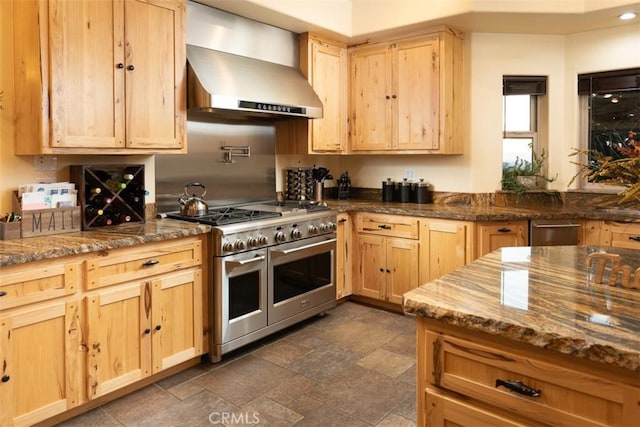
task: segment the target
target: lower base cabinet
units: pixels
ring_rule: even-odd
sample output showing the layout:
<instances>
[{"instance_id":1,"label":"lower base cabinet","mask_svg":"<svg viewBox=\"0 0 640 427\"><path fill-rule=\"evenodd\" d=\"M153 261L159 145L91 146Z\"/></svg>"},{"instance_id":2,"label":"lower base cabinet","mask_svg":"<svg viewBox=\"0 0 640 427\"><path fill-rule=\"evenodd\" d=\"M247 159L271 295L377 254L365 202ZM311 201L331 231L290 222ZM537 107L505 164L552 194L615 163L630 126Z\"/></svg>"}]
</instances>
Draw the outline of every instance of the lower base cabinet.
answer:
<instances>
[{"instance_id":1,"label":"lower base cabinet","mask_svg":"<svg viewBox=\"0 0 640 427\"><path fill-rule=\"evenodd\" d=\"M162 372L166 373L195 361L205 352L203 315L206 291L203 287L205 236L192 236L151 243L3 267L0 276L0 427L29 426L39 423L53 424L71 413L81 413L83 405L122 388Z\"/></svg>"},{"instance_id":2,"label":"lower base cabinet","mask_svg":"<svg viewBox=\"0 0 640 427\"><path fill-rule=\"evenodd\" d=\"M82 375L84 371L82 365L84 354L82 347L82 330L81 301L77 299L65 301L55 301L29 306L0 319L0 360L2 361L0 391L0 426L29 426L79 405L83 400Z\"/></svg>"},{"instance_id":3,"label":"lower base cabinet","mask_svg":"<svg viewBox=\"0 0 640 427\"><path fill-rule=\"evenodd\" d=\"M201 288L202 284L200 270L188 270L176 274L166 275L149 281L124 285L101 291L87 298L88 328L88 396L92 399L104 395L201 354L202 344L202 317Z\"/></svg>"},{"instance_id":4,"label":"lower base cabinet","mask_svg":"<svg viewBox=\"0 0 640 427\"><path fill-rule=\"evenodd\" d=\"M459 426L505 425L606 426L626 427L637 425L640 418L640 378L631 371L612 367L529 345L514 343L485 334L451 326L435 320L417 317L418 373L418 426ZM520 381L525 387L514 385L509 388L505 382Z\"/></svg>"}]
</instances>

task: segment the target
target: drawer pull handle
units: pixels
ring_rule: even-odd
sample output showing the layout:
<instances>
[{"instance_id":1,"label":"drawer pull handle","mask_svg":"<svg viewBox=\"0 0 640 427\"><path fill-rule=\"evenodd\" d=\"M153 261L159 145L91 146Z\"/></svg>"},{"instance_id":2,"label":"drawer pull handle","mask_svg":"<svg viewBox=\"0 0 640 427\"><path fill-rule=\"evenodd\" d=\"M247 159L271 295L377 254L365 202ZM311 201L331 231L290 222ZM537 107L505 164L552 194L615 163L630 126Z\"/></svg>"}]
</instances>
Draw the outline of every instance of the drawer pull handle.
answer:
<instances>
[{"instance_id":1,"label":"drawer pull handle","mask_svg":"<svg viewBox=\"0 0 640 427\"><path fill-rule=\"evenodd\" d=\"M142 264L143 267L147 267L152 266L157 264L161 261L152 259L152 260L147 261Z\"/></svg>"},{"instance_id":2,"label":"drawer pull handle","mask_svg":"<svg viewBox=\"0 0 640 427\"><path fill-rule=\"evenodd\" d=\"M156 331L160 331L161 329L161 325L156 325L155 328Z\"/></svg>"},{"instance_id":3,"label":"drawer pull handle","mask_svg":"<svg viewBox=\"0 0 640 427\"><path fill-rule=\"evenodd\" d=\"M503 233L511 232L511 229L504 227L499 229L496 231Z\"/></svg>"},{"instance_id":4,"label":"drawer pull handle","mask_svg":"<svg viewBox=\"0 0 640 427\"><path fill-rule=\"evenodd\" d=\"M147 335L151 333L151 329L149 328L147 328L144 330L144 335L145 333Z\"/></svg>"},{"instance_id":5,"label":"drawer pull handle","mask_svg":"<svg viewBox=\"0 0 640 427\"><path fill-rule=\"evenodd\" d=\"M4 291L0 291L0 297L7 295L7 292Z\"/></svg>"},{"instance_id":6,"label":"drawer pull handle","mask_svg":"<svg viewBox=\"0 0 640 427\"><path fill-rule=\"evenodd\" d=\"M10 380L10 376L8 375L3 375L1 379L2 382L5 383L9 381Z\"/></svg>"},{"instance_id":7,"label":"drawer pull handle","mask_svg":"<svg viewBox=\"0 0 640 427\"><path fill-rule=\"evenodd\" d=\"M390 230L392 227L390 225L382 224L377 226L379 227L378 228L386 230Z\"/></svg>"},{"instance_id":8,"label":"drawer pull handle","mask_svg":"<svg viewBox=\"0 0 640 427\"><path fill-rule=\"evenodd\" d=\"M347 220L346 218L342 218L337 222L343 223L347 221Z\"/></svg>"},{"instance_id":9,"label":"drawer pull handle","mask_svg":"<svg viewBox=\"0 0 640 427\"><path fill-rule=\"evenodd\" d=\"M506 380L496 379L495 387L503 386L509 390L517 393L523 395L531 397L541 397L541 391L532 388L524 384L518 380Z\"/></svg>"},{"instance_id":10,"label":"drawer pull handle","mask_svg":"<svg viewBox=\"0 0 640 427\"><path fill-rule=\"evenodd\" d=\"M640 236L631 236L630 235L629 240L632 240L638 242L640 241Z\"/></svg>"}]
</instances>

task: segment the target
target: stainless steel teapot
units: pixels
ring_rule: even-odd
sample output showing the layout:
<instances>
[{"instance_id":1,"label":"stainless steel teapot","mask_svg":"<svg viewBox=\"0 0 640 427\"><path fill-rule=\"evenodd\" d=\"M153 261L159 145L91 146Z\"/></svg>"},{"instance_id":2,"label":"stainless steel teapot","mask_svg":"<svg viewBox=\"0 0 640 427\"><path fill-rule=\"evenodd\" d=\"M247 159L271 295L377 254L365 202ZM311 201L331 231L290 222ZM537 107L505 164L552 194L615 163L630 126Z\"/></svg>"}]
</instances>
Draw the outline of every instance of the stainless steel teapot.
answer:
<instances>
[{"instance_id":1,"label":"stainless steel teapot","mask_svg":"<svg viewBox=\"0 0 640 427\"><path fill-rule=\"evenodd\" d=\"M194 217L205 215L208 213L208 206L203 199L206 193L206 186L198 182L190 182L185 187L185 192L181 194L179 199L180 209L180 213L185 216ZM189 197L189 187L199 187L203 189L202 193L199 197L194 193Z\"/></svg>"}]
</instances>

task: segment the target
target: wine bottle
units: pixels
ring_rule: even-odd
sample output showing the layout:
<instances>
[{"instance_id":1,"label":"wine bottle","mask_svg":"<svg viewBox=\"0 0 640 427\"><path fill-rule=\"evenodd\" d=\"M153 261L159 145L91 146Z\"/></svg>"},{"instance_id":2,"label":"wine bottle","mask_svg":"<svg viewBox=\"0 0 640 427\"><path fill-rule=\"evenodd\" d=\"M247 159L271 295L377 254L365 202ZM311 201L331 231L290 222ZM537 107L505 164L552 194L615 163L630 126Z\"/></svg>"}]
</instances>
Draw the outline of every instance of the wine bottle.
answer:
<instances>
[{"instance_id":1,"label":"wine bottle","mask_svg":"<svg viewBox=\"0 0 640 427\"><path fill-rule=\"evenodd\" d=\"M101 193L102 191L103 190L99 187L93 187L89 189L89 194L93 194L96 195Z\"/></svg>"},{"instance_id":2,"label":"wine bottle","mask_svg":"<svg viewBox=\"0 0 640 427\"><path fill-rule=\"evenodd\" d=\"M90 205L85 207L85 213L88 218L99 216L102 216L104 213L103 209L99 208L98 207Z\"/></svg>"},{"instance_id":3,"label":"wine bottle","mask_svg":"<svg viewBox=\"0 0 640 427\"><path fill-rule=\"evenodd\" d=\"M90 199L88 203L94 206L105 206L110 204L114 200L113 199L105 195L101 194L97 194Z\"/></svg>"},{"instance_id":4,"label":"wine bottle","mask_svg":"<svg viewBox=\"0 0 640 427\"><path fill-rule=\"evenodd\" d=\"M94 225L99 226L107 226L112 225L113 222L111 218L107 216L102 215L97 217L96 217L93 223Z\"/></svg>"}]
</instances>

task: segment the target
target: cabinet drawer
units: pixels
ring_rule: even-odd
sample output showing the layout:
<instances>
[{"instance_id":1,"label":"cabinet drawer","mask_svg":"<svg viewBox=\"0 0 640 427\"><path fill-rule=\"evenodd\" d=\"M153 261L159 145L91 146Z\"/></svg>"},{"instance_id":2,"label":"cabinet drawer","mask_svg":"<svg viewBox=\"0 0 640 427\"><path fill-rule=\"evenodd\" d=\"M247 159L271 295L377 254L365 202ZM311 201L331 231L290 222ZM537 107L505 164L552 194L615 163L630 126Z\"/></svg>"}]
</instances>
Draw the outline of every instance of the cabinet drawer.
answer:
<instances>
[{"instance_id":1,"label":"cabinet drawer","mask_svg":"<svg viewBox=\"0 0 640 427\"><path fill-rule=\"evenodd\" d=\"M394 237L399 237L411 239L418 239L419 235L418 219L416 218L402 216L375 214L359 214L357 217L357 231L361 233L366 233Z\"/></svg>"},{"instance_id":2,"label":"cabinet drawer","mask_svg":"<svg viewBox=\"0 0 640 427\"><path fill-rule=\"evenodd\" d=\"M0 276L0 307L2 310L72 294L78 290L80 267L77 259L73 261L57 259L33 262L17 265L2 268Z\"/></svg>"},{"instance_id":3,"label":"cabinet drawer","mask_svg":"<svg viewBox=\"0 0 640 427\"><path fill-rule=\"evenodd\" d=\"M433 373L432 382L441 387L464 395L490 405L558 426L626 426L631 424L637 415L638 391L632 387L593 376L587 373L573 370L554 364L515 354L491 347L484 346L450 336L427 332L427 363L433 364L425 371ZM509 391L504 386L496 386L498 380L520 381L527 386L540 391L539 397L531 397Z\"/></svg>"},{"instance_id":4,"label":"cabinet drawer","mask_svg":"<svg viewBox=\"0 0 640 427\"><path fill-rule=\"evenodd\" d=\"M496 427L494 426L509 427L540 426L543 424L534 424L527 420L520 421L498 414L493 410L483 408L449 395L447 393L437 389L427 388L425 391L425 415L424 426L444 426L479 427Z\"/></svg>"},{"instance_id":5,"label":"cabinet drawer","mask_svg":"<svg viewBox=\"0 0 640 427\"><path fill-rule=\"evenodd\" d=\"M604 228L610 230L610 245L613 247L633 249L640 249L640 224L633 224L613 222L606 222Z\"/></svg>"},{"instance_id":6,"label":"cabinet drawer","mask_svg":"<svg viewBox=\"0 0 640 427\"><path fill-rule=\"evenodd\" d=\"M202 264L202 245L200 239L179 239L181 240L152 243L110 251L100 252L98 256L89 259L85 262L87 282L87 289L93 289L143 278L196 266Z\"/></svg>"}]
</instances>

